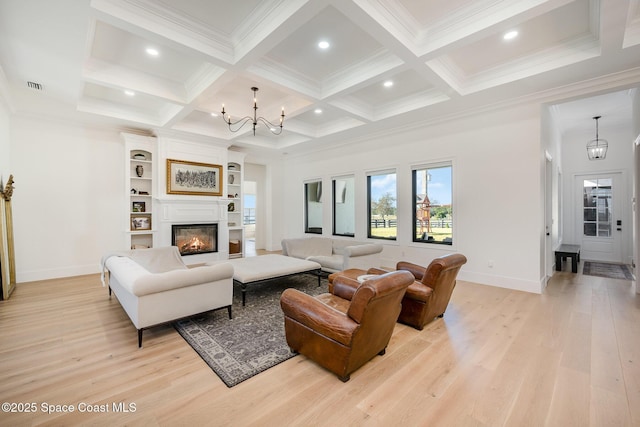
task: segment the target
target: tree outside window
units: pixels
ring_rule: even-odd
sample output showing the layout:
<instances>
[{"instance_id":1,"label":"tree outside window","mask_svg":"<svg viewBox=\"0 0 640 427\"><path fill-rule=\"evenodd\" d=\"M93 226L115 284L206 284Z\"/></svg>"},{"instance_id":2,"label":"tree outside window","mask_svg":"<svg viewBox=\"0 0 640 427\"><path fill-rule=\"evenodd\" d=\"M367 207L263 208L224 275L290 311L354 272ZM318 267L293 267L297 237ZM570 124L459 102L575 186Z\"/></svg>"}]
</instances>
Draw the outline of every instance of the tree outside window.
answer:
<instances>
[{"instance_id":1,"label":"tree outside window","mask_svg":"<svg viewBox=\"0 0 640 427\"><path fill-rule=\"evenodd\" d=\"M397 207L396 172L381 172L379 173L371 174L367 176L368 216L368 237L384 239L395 240L397 236Z\"/></svg>"}]
</instances>

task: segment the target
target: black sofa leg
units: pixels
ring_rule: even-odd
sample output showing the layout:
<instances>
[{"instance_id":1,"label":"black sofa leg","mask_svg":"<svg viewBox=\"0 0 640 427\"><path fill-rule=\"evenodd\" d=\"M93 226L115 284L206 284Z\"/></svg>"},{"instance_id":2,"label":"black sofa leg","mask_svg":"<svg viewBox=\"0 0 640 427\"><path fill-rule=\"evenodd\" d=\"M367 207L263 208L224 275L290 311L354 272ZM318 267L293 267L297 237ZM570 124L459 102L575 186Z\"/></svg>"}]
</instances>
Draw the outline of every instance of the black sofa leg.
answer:
<instances>
[{"instance_id":1,"label":"black sofa leg","mask_svg":"<svg viewBox=\"0 0 640 427\"><path fill-rule=\"evenodd\" d=\"M143 329L141 328L142 329L138 329L138 347L141 348L142 346L142 339Z\"/></svg>"}]
</instances>

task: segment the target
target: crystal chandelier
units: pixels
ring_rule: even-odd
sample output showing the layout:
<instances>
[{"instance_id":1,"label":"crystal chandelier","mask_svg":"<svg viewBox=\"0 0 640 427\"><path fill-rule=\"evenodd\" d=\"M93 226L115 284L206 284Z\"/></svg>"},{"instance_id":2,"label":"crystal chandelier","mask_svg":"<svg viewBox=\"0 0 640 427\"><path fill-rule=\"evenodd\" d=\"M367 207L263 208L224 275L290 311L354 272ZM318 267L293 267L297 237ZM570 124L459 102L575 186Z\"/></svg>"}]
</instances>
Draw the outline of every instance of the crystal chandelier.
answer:
<instances>
[{"instance_id":1,"label":"crystal chandelier","mask_svg":"<svg viewBox=\"0 0 640 427\"><path fill-rule=\"evenodd\" d=\"M608 147L608 143L605 139L600 139L598 133L598 120L602 116L596 116L592 118L596 121L596 138L590 141L587 145L587 152L589 160L601 160L606 158L607 151Z\"/></svg>"},{"instance_id":2,"label":"crystal chandelier","mask_svg":"<svg viewBox=\"0 0 640 427\"><path fill-rule=\"evenodd\" d=\"M253 107L254 111L253 116L246 116L232 123L231 116L225 112L224 103L222 106L222 118L228 126L231 132L237 132L247 123L251 122L253 127L253 134L255 137L256 127L258 125L258 121L262 122L273 134L278 135L282 133L284 119L285 117L284 108L282 108L279 125L275 125L263 117L257 117L257 112L258 108L257 103L256 93L259 89L256 87L251 87L251 89L254 93L254 100Z\"/></svg>"}]
</instances>

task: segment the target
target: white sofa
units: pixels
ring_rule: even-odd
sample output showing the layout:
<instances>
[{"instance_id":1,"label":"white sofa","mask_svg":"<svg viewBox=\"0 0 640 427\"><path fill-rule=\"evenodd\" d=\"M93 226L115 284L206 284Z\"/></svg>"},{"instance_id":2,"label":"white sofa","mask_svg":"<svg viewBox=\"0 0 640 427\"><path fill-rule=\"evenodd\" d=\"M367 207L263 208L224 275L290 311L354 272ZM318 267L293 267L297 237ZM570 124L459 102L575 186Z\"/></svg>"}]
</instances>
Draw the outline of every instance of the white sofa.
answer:
<instances>
[{"instance_id":1,"label":"white sofa","mask_svg":"<svg viewBox=\"0 0 640 427\"><path fill-rule=\"evenodd\" d=\"M328 237L305 237L301 238L287 238L282 240L282 254L285 255L317 262L321 265L323 271L331 273L345 270L351 268L367 269L371 267L380 267L380 255L383 249L383 245L376 243L364 243L347 240L327 238Z\"/></svg>"},{"instance_id":2,"label":"white sofa","mask_svg":"<svg viewBox=\"0 0 640 427\"><path fill-rule=\"evenodd\" d=\"M108 271L109 296L112 290L138 331L138 345L142 348L142 331L146 328L203 312L226 307L231 319L232 315L231 309L233 294L233 268L231 264L226 263L190 268L185 265L177 247L161 247L155 248L116 252L106 255L102 261L103 271Z\"/></svg>"}]
</instances>

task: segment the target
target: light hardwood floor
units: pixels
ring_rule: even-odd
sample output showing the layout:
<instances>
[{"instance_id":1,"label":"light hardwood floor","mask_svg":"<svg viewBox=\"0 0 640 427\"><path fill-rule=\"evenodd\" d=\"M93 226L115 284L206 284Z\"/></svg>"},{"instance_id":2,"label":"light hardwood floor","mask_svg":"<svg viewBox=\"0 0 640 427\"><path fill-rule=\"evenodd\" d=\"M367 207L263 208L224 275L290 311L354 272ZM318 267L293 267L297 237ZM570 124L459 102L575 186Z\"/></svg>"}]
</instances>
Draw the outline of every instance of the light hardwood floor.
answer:
<instances>
[{"instance_id":1,"label":"light hardwood floor","mask_svg":"<svg viewBox=\"0 0 640 427\"><path fill-rule=\"evenodd\" d=\"M0 402L37 405L34 413L0 413L0 425L89 425L342 426L640 426L640 300L631 282L560 272L555 274L543 296L459 281L447 313L420 332L398 324L386 354L369 362L345 383L300 355L233 387L229 390L171 326L160 326L144 332L144 348L138 349L135 329L115 298L110 300L97 275L19 284L11 299L0 303ZM43 413L43 405L75 405L75 412ZM109 413L79 412L79 404L107 405ZM135 411L115 412L112 404L135 404Z\"/></svg>"}]
</instances>

